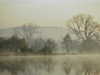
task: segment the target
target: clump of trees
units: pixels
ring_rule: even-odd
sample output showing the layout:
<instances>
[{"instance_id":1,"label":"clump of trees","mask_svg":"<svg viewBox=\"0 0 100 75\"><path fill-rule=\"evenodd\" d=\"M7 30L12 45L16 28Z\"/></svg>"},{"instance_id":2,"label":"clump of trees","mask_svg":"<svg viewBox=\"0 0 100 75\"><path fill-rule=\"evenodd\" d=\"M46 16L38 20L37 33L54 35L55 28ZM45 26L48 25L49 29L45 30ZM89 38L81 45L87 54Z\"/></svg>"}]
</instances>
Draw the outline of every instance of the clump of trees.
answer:
<instances>
[{"instance_id":1,"label":"clump of trees","mask_svg":"<svg viewBox=\"0 0 100 75\"><path fill-rule=\"evenodd\" d=\"M47 55L47 54L51 54L57 50L57 44L55 40L51 38L45 38L47 39L40 38L36 39L38 38L34 39L33 46L31 47L35 50L33 51L37 53L40 52L42 52Z\"/></svg>"},{"instance_id":2,"label":"clump of trees","mask_svg":"<svg viewBox=\"0 0 100 75\"><path fill-rule=\"evenodd\" d=\"M28 40L31 40L32 36L36 31L36 26L35 28L30 25L30 24L27 26L25 26L25 25L20 28L23 30L21 33L19 28L16 29L15 27L15 34L8 38L0 37L0 51L3 52L18 52L18 51L26 53L26 52L30 52L34 54L40 53L48 55L46 54L52 54L55 50L56 52L57 46L57 44L54 39L50 38L45 39L41 38L33 38L34 40L32 45L30 47L29 43L30 45L30 41ZM32 29L30 28L32 27Z\"/></svg>"},{"instance_id":3,"label":"clump of trees","mask_svg":"<svg viewBox=\"0 0 100 75\"><path fill-rule=\"evenodd\" d=\"M11 36L13 37L8 38L0 37L0 50L4 52L6 51L9 52L17 52L17 50L22 48L23 47L27 46L27 44L24 38L20 38L15 34L13 35Z\"/></svg>"},{"instance_id":4,"label":"clump of trees","mask_svg":"<svg viewBox=\"0 0 100 75\"><path fill-rule=\"evenodd\" d=\"M29 52L33 53L31 52L36 53L41 52L47 55L48 54L52 54L54 50L55 52L57 45L55 41L56 40L54 40L50 38L49 38L45 40L44 41L44 46L41 47L41 49L37 47L39 47L42 46L38 44L42 43L38 40L40 39L35 39L34 45L32 47L28 47L28 45L25 39L23 38L19 38L18 35L15 34L13 35L12 36L8 38L0 37L0 51L3 52L18 52L16 51L20 50L20 52L25 52L23 53L28 52Z\"/></svg>"}]
</instances>

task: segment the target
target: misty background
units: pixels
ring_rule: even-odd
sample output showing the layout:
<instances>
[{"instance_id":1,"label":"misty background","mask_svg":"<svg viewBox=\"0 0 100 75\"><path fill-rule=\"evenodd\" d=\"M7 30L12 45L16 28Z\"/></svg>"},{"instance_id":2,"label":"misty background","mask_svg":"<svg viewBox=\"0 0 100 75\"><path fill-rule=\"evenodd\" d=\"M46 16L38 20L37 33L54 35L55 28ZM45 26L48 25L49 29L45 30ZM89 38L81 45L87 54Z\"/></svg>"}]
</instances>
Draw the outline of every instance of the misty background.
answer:
<instances>
[{"instance_id":1,"label":"misty background","mask_svg":"<svg viewBox=\"0 0 100 75\"><path fill-rule=\"evenodd\" d=\"M58 54L60 51L60 53L64 53L67 51L63 50L62 46L61 42L62 44L63 38L64 38L66 34L70 32L68 28L58 27L51 26L53 27L45 26L39 26L38 31L37 29L38 33L33 36L35 37L32 37L30 42L31 44L30 45L31 47L34 43L32 42L36 39L34 38L43 38L44 39L49 38L53 38L57 43L57 48L58 46L57 50ZM4 37L7 38L11 37L14 33L14 29L17 28L21 28L19 27L12 27L10 28L0 29L0 37ZM77 39L75 35L73 34L71 34L71 36L73 40Z\"/></svg>"},{"instance_id":2,"label":"misty background","mask_svg":"<svg viewBox=\"0 0 100 75\"><path fill-rule=\"evenodd\" d=\"M100 11L100 0L0 0L0 28L7 28L11 27L20 26L24 24L22 23L29 23L31 22L36 24L40 26L53 26L62 27L66 27L65 24L66 26L66 21L70 19L73 16L80 13L83 13L92 15L96 21L100 23L100 19L99 15Z\"/></svg>"}]
</instances>

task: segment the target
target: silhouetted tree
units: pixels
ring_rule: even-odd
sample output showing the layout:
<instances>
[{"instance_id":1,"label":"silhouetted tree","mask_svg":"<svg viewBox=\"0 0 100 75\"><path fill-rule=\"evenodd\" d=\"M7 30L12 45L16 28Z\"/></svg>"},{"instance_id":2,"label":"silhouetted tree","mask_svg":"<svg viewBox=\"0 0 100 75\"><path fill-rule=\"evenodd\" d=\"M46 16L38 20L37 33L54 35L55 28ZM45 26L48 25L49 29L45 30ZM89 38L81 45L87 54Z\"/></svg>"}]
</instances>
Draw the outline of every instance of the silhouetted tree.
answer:
<instances>
[{"instance_id":1,"label":"silhouetted tree","mask_svg":"<svg viewBox=\"0 0 100 75\"><path fill-rule=\"evenodd\" d=\"M63 49L67 49L66 50L68 54L70 49L71 51L72 44L72 40L70 36L70 34L66 34L66 35L63 40L62 45L63 45Z\"/></svg>"},{"instance_id":2,"label":"silhouetted tree","mask_svg":"<svg viewBox=\"0 0 100 75\"><path fill-rule=\"evenodd\" d=\"M0 49L3 48L3 43L5 39L3 38L5 37L0 37Z\"/></svg>"},{"instance_id":3,"label":"silhouetted tree","mask_svg":"<svg viewBox=\"0 0 100 75\"><path fill-rule=\"evenodd\" d=\"M46 46L44 46L42 50L46 55L48 54L52 54L52 49L50 47Z\"/></svg>"},{"instance_id":4,"label":"silhouetted tree","mask_svg":"<svg viewBox=\"0 0 100 75\"><path fill-rule=\"evenodd\" d=\"M49 38L45 40L45 43L43 49L42 47L42 51L46 54L52 54L54 50L55 51L57 48L57 43L55 42L56 41L51 38Z\"/></svg>"},{"instance_id":5,"label":"silhouetted tree","mask_svg":"<svg viewBox=\"0 0 100 75\"><path fill-rule=\"evenodd\" d=\"M50 38L48 38L47 40L46 38L45 45L53 50L56 50L57 48L57 44L54 39Z\"/></svg>"}]
</instances>

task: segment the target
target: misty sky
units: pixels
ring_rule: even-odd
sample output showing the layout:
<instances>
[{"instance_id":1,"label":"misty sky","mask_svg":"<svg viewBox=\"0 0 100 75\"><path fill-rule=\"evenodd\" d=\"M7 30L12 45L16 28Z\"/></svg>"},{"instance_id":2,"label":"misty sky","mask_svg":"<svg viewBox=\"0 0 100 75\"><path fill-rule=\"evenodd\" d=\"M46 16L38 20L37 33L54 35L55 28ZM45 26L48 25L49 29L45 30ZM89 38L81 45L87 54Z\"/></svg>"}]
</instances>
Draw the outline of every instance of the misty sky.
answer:
<instances>
[{"instance_id":1,"label":"misty sky","mask_svg":"<svg viewBox=\"0 0 100 75\"><path fill-rule=\"evenodd\" d=\"M98 21L100 24L100 0L0 0L0 28L6 28L16 26L20 26L24 24L25 23L34 23L40 26L53 26L66 27L65 24L66 26L66 21L71 18L73 18L71 17L80 13L83 13L92 15L96 21Z\"/></svg>"}]
</instances>

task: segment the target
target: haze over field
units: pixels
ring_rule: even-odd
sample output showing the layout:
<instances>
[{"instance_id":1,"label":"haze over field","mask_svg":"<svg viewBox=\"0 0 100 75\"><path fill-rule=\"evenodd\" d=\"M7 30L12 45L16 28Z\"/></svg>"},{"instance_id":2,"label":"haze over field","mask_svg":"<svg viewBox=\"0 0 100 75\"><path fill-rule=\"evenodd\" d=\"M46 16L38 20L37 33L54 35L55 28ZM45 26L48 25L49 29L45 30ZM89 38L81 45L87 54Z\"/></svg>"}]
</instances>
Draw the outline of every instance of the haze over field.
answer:
<instances>
[{"instance_id":1,"label":"haze over field","mask_svg":"<svg viewBox=\"0 0 100 75\"><path fill-rule=\"evenodd\" d=\"M31 22L36 24L40 26L52 26L65 27L66 23L66 21L70 19L73 16L78 14L81 13L89 14L93 16L95 20L99 22L100 24L100 16L99 18L100 10L100 0L0 0L0 28L5 28L17 26L21 26L22 24Z\"/></svg>"}]
</instances>

